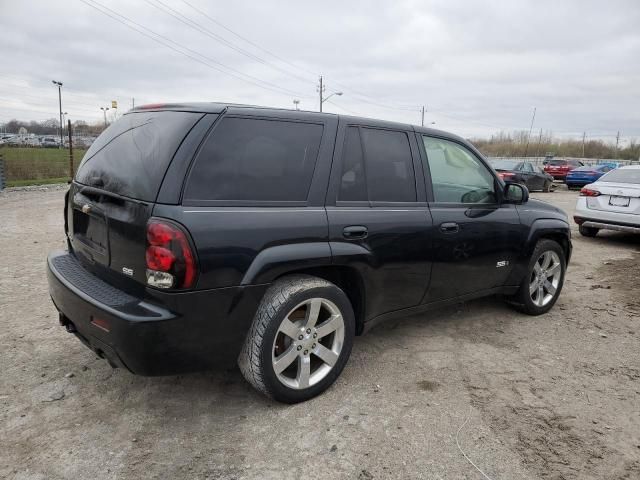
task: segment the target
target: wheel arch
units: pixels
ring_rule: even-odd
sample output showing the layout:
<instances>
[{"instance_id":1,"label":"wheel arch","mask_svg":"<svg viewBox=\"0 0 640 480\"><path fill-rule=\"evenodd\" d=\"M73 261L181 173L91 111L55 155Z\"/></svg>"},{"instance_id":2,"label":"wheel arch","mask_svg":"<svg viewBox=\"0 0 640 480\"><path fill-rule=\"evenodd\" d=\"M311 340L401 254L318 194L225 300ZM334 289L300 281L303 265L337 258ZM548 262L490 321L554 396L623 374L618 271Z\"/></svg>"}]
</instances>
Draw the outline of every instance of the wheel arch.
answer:
<instances>
[{"instance_id":1,"label":"wheel arch","mask_svg":"<svg viewBox=\"0 0 640 480\"><path fill-rule=\"evenodd\" d=\"M304 274L314 276L328 281L334 284L344 291L351 303L354 313L356 325L356 335L361 335L364 329L365 313L365 292L364 281L361 275L355 268L337 265L323 265L310 267L294 269L281 273L274 281L287 276L297 274Z\"/></svg>"}]
</instances>

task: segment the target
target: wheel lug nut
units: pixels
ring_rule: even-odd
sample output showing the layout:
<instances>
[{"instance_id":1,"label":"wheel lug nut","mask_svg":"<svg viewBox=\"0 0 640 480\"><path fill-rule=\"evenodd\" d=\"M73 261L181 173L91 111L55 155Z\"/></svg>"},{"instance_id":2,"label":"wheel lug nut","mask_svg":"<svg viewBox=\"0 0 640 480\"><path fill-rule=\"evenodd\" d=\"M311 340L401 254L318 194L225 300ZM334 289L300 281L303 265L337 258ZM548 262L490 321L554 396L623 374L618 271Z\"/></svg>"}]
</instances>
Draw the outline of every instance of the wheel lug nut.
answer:
<instances>
[{"instance_id":1,"label":"wheel lug nut","mask_svg":"<svg viewBox=\"0 0 640 480\"><path fill-rule=\"evenodd\" d=\"M308 354L308 350L305 350L304 353L304 355L307 355Z\"/></svg>"},{"instance_id":2,"label":"wheel lug nut","mask_svg":"<svg viewBox=\"0 0 640 480\"><path fill-rule=\"evenodd\" d=\"M317 338L317 333L314 333L313 336L313 338Z\"/></svg>"},{"instance_id":3,"label":"wheel lug nut","mask_svg":"<svg viewBox=\"0 0 640 480\"><path fill-rule=\"evenodd\" d=\"M312 346L312 348L316 348L316 344L314 343Z\"/></svg>"},{"instance_id":4,"label":"wheel lug nut","mask_svg":"<svg viewBox=\"0 0 640 480\"><path fill-rule=\"evenodd\" d=\"M301 340L303 339L303 335L299 335L298 339Z\"/></svg>"},{"instance_id":5,"label":"wheel lug nut","mask_svg":"<svg viewBox=\"0 0 640 480\"><path fill-rule=\"evenodd\" d=\"M302 348L303 347L299 345L297 348L297 349L299 352Z\"/></svg>"},{"instance_id":6,"label":"wheel lug nut","mask_svg":"<svg viewBox=\"0 0 640 480\"><path fill-rule=\"evenodd\" d=\"M311 329L307 329L306 332L308 334L312 333L311 332Z\"/></svg>"}]
</instances>

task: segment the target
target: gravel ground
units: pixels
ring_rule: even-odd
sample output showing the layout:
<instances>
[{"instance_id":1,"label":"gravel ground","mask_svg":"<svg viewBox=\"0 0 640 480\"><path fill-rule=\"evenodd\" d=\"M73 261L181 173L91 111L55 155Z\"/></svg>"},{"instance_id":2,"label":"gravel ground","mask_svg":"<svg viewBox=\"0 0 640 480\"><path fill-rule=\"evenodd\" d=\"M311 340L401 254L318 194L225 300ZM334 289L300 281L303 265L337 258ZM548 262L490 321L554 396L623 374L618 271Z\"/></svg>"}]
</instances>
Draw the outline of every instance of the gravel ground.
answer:
<instances>
[{"instance_id":1,"label":"gravel ground","mask_svg":"<svg viewBox=\"0 0 640 480\"><path fill-rule=\"evenodd\" d=\"M514 479L640 479L640 266L638 259L640 237L607 232L591 240L574 235L574 255L560 300L549 314L535 318L516 313L498 299L489 298L388 323L356 339L351 360L336 385L317 399L293 407L273 403L255 393L236 370L149 379L111 368L58 326L56 312L48 297L44 260L48 251L64 247L62 217L64 186L0 191L0 345L0 477L22 479L90 478L95 479L138 478L284 479L311 478L352 479ZM548 200L571 213L578 193L564 191L533 195Z\"/></svg>"}]
</instances>

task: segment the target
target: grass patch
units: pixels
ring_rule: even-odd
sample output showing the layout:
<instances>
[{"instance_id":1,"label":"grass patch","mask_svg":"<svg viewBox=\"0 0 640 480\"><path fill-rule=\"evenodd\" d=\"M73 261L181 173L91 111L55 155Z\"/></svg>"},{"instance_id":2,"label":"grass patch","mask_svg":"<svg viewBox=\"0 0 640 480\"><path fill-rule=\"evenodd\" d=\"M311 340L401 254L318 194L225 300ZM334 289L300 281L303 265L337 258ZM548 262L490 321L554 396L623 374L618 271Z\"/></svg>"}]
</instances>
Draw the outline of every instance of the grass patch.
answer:
<instances>
[{"instance_id":1,"label":"grass patch","mask_svg":"<svg viewBox=\"0 0 640 480\"><path fill-rule=\"evenodd\" d=\"M44 185L51 184L66 183L69 181L69 177L62 177L58 178L38 179L19 180L15 180L7 181L6 184L7 187L15 187L35 185Z\"/></svg>"},{"instance_id":2,"label":"grass patch","mask_svg":"<svg viewBox=\"0 0 640 480\"><path fill-rule=\"evenodd\" d=\"M55 180L69 177L69 149L54 149L19 147L1 147L0 152L4 161L6 182L10 185L14 182L21 181L31 181L34 185L40 183L44 180ZM74 173L85 153L86 149L73 149L74 163Z\"/></svg>"}]
</instances>

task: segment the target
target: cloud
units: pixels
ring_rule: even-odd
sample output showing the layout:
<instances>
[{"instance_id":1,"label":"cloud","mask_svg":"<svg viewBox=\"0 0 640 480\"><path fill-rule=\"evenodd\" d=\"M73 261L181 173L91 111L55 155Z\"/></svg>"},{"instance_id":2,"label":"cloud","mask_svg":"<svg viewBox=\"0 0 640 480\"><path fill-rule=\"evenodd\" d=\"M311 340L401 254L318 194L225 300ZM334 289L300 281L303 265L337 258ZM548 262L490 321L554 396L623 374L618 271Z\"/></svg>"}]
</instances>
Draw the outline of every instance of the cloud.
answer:
<instances>
[{"instance_id":1,"label":"cloud","mask_svg":"<svg viewBox=\"0 0 640 480\"><path fill-rule=\"evenodd\" d=\"M495 131L528 128L534 106L538 108L534 128L566 135L589 134L606 138L620 130L624 136L640 136L640 7L632 0L607 4L596 1L434 1L352 2L328 0L319 5L296 1L260 2L241 0L230 2L143 0L136 2L96 0L129 27L89 6L95 1L49 2L43 0L2 5L0 28L3 33L3 68L0 74L0 122L10 118L41 119L57 116L57 93L50 80L63 80L63 108L73 118L99 122L103 113L98 108L118 99L122 110L135 103L163 101L228 101L292 108L294 98L300 98L302 109L317 110L316 76L323 74L328 90L345 92L324 107L326 111L357 114L410 123L420 122L420 105L427 106L427 122L465 136L485 135Z\"/></svg>"}]
</instances>

